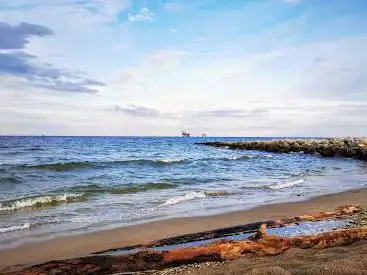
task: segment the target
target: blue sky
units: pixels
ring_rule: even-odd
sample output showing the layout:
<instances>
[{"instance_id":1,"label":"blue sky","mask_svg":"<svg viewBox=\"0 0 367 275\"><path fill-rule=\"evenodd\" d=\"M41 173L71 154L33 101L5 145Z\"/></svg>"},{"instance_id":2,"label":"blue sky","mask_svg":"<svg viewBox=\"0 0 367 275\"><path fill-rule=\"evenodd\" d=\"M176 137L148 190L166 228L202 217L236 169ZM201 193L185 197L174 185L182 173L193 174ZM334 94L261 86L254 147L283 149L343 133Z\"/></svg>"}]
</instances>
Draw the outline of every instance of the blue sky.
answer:
<instances>
[{"instance_id":1,"label":"blue sky","mask_svg":"<svg viewBox=\"0 0 367 275\"><path fill-rule=\"evenodd\" d=\"M198 135L204 132L212 136L338 136L367 135L367 36L367 1L362 0L100 0L0 0L0 134L97 135L177 135L182 130L189 130Z\"/></svg>"}]
</instances>

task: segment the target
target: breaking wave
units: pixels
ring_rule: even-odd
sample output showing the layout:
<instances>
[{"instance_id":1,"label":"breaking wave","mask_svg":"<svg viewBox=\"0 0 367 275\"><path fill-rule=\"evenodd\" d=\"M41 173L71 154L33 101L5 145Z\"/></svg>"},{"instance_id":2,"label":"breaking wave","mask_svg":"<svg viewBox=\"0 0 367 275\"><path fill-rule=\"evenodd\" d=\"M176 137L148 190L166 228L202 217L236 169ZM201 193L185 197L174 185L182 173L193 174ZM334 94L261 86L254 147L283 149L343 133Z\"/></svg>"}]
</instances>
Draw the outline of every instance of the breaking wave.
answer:
<instances>
[{"instance_id":1,"label":"breaking wave","mask_svg":"<svg viewBox=\"0 0 367 275\"><path fill-rule=\"evenodd\" d=\"M232 194L225 191L191 191L193 192L189 192L184 195L168 199L165 203L164 203L159 206L166 206L173 205L186 201L190 200L203 198L208 197L213 197L228 196Z\"/></svg>"},{"instance_id":2,"label":"breaking wave","mask_svg":"<svg viewBox=\"0 0 367 275\"><path fill-rule=\"evenodd\" d=\"M0 233L5 233L14 231L18 231L22 230L29 229L31 228L31 224L30 223L26 223L22 225L18 225L7 227L0 227Z\"/></svg>"},{"instance_id":3,"label":"breaking wave","mask_svg":"<svg viewBox=\"0 0 367 275\"><path fill-rule=\"evenodd\" d=\"M165 203L161 204L161 206L165 206L177 204L184 201L191 200L198 198L204 198L206 197L206 193L204 191L201 191L197 192L190 192L185 194L185 195L172 198L167 200Z\"/></svg>"},{"instance_id":4,"label":"breaking wave","mask_svg":"<svg viewBox=\"0 0 367 275\"><path fill-rule=\"evenodd\" d=\"M273 156L269 154L267 155L244 155L236 156L226 157L222 159L224 160L242 160L246 159L263 158L272 158Z\"/></svg>"},{"instance_id":5,"label":"breaking wave","mask_svg":"<svg viewBox=\"0 0 367 275\"><path fill-rule=\"evenodd\" d=\"M13 211L22 209L27 208L37 208L46 206L55 205L61 203L68 203L81 201L86 199L84 194L75 194L71 193L71 194L66 193L62 195L50 195L33 197L17 199L16 200L1 202L0 205L0 211Z\"/></svg>"},{"instance_id":6,"label":"breaking wave","mask_svg":"<svg viewBox=\"0 0 367 275\"><path fill-rule=\"evenodd\" d=\"M273 185L269 186L270 189L280 189L287 188L297 185L302 184L304 181L304 179L296 179L296 180L281 182L278 183Z\"/></svg>"},{"instance_id":7,"label":"breaking wave","mask_svg":"<svg viewBox=\"0 0 367 275\"><path fill-rule=\"evenodd\" d=\"M159 163L181 163L185 161L186 160L182 159L176 158L178 159L169 159L155 160L152 162Z\"/></svg>"}]
</instances>

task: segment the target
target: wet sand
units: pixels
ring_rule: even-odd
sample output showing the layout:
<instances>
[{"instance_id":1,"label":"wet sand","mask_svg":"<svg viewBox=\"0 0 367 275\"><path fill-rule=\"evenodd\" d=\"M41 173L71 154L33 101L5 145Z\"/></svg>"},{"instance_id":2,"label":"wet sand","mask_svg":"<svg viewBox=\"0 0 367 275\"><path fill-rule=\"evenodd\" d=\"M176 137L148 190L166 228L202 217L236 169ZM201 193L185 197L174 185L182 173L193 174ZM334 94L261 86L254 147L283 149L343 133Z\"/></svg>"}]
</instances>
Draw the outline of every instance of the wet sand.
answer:
<instances>
[{"instance_id":1,"label":"wet sand","mask_svg":"<svg viewBox=\"0 0 367 275\"><path fill-rule=\"evenodd\" d=\"M239 225L259 221L301 215L313 212L329 210L333 209L341 205L352 204L367 207L367 188L313 198L307 201L277 204L262 206L247 210L213 216L171 219L163 221L152 222L140 225L131 226L93 233L66 237L62 237L52 240L42 242L27 244L12 249L0 250L0 269L6 267L18 265L25 265L43 262L56 259L63 259L77 257L87 255L94 252L144 243L185 234Z\"/></svg>"}]
</instances>

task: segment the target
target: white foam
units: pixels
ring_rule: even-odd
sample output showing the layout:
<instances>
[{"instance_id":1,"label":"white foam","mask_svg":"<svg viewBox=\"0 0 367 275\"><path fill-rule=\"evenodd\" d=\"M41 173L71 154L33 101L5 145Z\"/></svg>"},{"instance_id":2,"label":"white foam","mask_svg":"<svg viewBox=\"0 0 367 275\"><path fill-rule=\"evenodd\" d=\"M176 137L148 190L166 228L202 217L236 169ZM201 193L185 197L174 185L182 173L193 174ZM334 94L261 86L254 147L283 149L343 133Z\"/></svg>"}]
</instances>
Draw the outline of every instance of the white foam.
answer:
<instances>
[{"instance_id":1,"label":"white foam","mask_svg":"<svg viewBox=\"0 0 367 275\"><path fill-rule=\"evenodd\" d=\"M182 196L176 197L169 199L164 203L160 206L165 206L177 204L184 201L191 200L198 198L204 198L206 197L206 193L203 191L200 191L196 192L192 192L186 193L186 194Z\"/></svg>"},{"instance_id":2,"label":"white foam","mask_svg":"<svg viewBox=\"0 0 367 275\"><path fill-rule=\"evenodd\" d=\"M9 232L23 230L28 229L32 228L31 227L30 223L26 223L22 225L18 225L7 227L1 228L0 226L0 233L5 233Z\"/></svg>"},{"instance_id":3,"label":"white foam","mask_svg":"<svg viewBox=\"0 0 367 275\"><path fill-rule=\"evenodd\" d=\"M281 182L274 185L269 186L269 188L274 189L280 189L287 188L297 185L302 184L304 181L304 179L297 179L297 180Z\"/></svg>"},{"instance_id":4,"label":"white foam","mask_svg":"<svg viewBox=\"0 0 367 275\"><path fill-rule=\"evenodd\" d=\"M250 159L255 158L255 156L249 155L243 155L239 156L235 156L224 158L227 160L237 160L246 159Z\"/></svg>"},{"instance_id":5,"label":"white foam","mask_svg":"<svg viewBox=\"0 0 367 275\"><path fill-rule=\"evenodd\" d=\"M4 203L0 203L0 211L12 211L24 208L29 208L39 206L47 205L59 202L69 202L78 200L82 198L83 194L66 193L62 195L47 196L43 196L31 198L27 198L11 201L13 202Z\"/></svg>"},{"instance_id":6,"label":"white foam","mask_svg":"<svg viewBox=\"0 0 367 275\"><path fill-rule=\"evenodd\" d=\"M258 154L260 155L248 155L232 156L224 158L226 160L238 160L245 159L262 158L273 158L273 155L269 154L265 155Z\"/></svg>"},{"instance_id":7,"label":"white foam","mask_svg":"<svg viewBox=\"0 0 367 275\"><path fill-rule=\"evenodd\" d=\"M178 163L184 161L184 159L176 158L172 159L166 159L158 160L155 162L170 163Z\"/></svg>"}]
</instances>

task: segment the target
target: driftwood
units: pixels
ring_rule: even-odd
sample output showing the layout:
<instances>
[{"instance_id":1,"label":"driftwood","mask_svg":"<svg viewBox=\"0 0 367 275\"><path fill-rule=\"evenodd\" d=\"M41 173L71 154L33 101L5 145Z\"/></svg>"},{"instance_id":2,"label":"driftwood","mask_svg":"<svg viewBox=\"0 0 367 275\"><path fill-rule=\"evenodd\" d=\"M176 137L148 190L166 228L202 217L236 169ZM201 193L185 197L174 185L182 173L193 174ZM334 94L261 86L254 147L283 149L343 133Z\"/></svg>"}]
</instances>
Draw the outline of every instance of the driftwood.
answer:
<instances>
[{"instance_id":1,"label":"driftwood","mask_svg":"<svg viewBox=\"0 0 367 275\"><path fill-rule=\"evenodd\" d=\"M367 240L367 227L333 231L312 236L306 236L286 238L275 235L268 235L266 232L267 224L263 223L258 227L258 231L251 237L247 240L237 241L223 240L211 243L207 245L182 248L165 251L156 251L152 249L147 249L141 252L128 255L113 256L100 255L57 261L52 261L26 268L11 274L26 274L30 275L51 274L109 274L125 272L134 272L148 270L159 270L174 266L178 266L184 264L205 262L210 261L223 261L238 258L247 254L253 254L261 256L276 255L281 253L291 248L299 248L303 249L310 248L320 249L330 247L350 244L356 241L363 240ZM273 225L282 226L286 224L307 220L319 220L332 217L339 217L359 212L359 208L352 206L345 206L332 211L316 213L308 215L273 221Z\"/></svg>"},{"instance_id":2,"label":"driftwood","mask_svg":"<svg viewBox=\"0 0 367 275\"><path fill-rule=\"evenodd\" d=\"M291 248L299 248L303 249L312 248L319 249L350 244L356 241L363 240L367 240L367 227L355 229L340 230L311 236L284 238L274 235L267 235L265 223L260 229L257 240L231 241L219 241L205 246L182 248L169 251L160 252L151 250L130 255L120 256L96 256L60 261L53 261L23 269L18 274L36 275L45 274L111 274L121 272L133 272L145 270L160 270L169 267L192 263L196 263L210 261L223 261L238 258L249 253L261 256L276 255L281 253Z\"/></svg>"},{"instance_id":3,"label":"driftwood","mask_svg":"<svg viewBox=\"0 0 367 275\"><path fill-rule=\"evenodd\" d=\"M163 247L169 245L173 245L197 241L206 240L217 238L220 238L237 234L255 233L262 224L266 224L268 228L274 228L281 227L306 221L317 221L334 218L335 219L342 219L349 215L358 213L363 210L358 207L350 205L341 206L331 211L316 212L308 215L303 215L294 217L258 222L232 227L224 228L202 232L183 235L142 244L114 249L107 250L94 253L95 255L121 251L126 251L136 249L147 249L157 247Z\"/></svg>"},{"instance_id":4,"label":"driftwood","mask_svg":"<svg viewBox=\"0 0 367 275\"><path fill-rule=\"evenodd\" d=\"M274 235L267 235L265 229L265 224L260 230L258 239L253 241L249 240L239 241L222 241L205 246L183 248L165 252L163 252L163 256L165 264L172 263L190 263L197 260L198 257L210 260L225 260L237 258L249 253L255 254L260 256L277 255L292 247L295 248L315 248L319 249L350 244L359 240L367 239L367 227L357 229L341 230L320 234L313 236L305 236L288 238L284 238Z\"/></svg>"}]
</instances>

